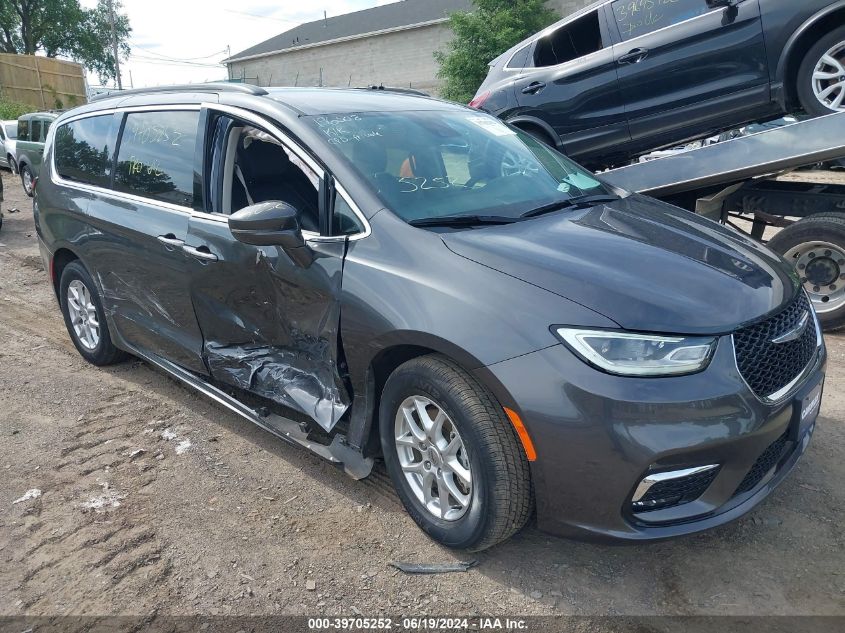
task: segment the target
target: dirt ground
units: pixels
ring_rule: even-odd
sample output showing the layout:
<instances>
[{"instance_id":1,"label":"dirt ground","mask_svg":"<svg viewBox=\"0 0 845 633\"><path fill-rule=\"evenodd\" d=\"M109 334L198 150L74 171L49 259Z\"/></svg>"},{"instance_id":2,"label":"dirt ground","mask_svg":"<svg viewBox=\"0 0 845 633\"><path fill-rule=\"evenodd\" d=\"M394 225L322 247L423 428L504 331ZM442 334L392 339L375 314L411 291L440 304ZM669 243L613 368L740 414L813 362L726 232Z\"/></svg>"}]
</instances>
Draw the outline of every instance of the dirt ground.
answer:
<instances>
[{"instance_id":1,"label":"dirt ground","mask_svg":"<svg viewBox=\"0 0 845 633\"><path fill-rule=\"evenodd\" d=\"M123 614L366 614L461 614L707 615L792 614L845 615L845 428L845 336L829 336L830 370L818 433L794 474L762 505L740 521L698 536L650 545L606 546L556 539L529 527L506 544L479 555L457 554L431 543L404 512L382 468L366 481L356 482L314 456L284 444L137 360L104 370L85 364L71 345L38 254L31 209L16 178L3 171L6 193L0 246L0 615ZM476 558L479 565L466 574L410 577L389 566L390 561L443 562ZM40 489L41 497L18 501L30 489Z\"/></svg>"}]
</instances>

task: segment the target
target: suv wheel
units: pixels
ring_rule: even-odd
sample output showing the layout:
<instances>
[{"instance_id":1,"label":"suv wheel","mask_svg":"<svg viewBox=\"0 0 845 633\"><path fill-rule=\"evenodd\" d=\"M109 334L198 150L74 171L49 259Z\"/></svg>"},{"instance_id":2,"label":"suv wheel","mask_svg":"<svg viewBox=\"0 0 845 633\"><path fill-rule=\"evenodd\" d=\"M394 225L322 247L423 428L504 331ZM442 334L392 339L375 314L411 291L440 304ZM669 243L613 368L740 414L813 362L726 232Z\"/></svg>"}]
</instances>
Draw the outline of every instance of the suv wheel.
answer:
<instances>
[{"instance_id":1,"label":"suv wheel","mask_svg":"<svg viewBox=\"0 0 845 633\"><path fill-rule=\"evenodd\" d=\"M61 307L67 329L76 348L87 361L95 365L102 366L113 364L124 359L126 354L114 346L111 340L103 308L94 283L87 271L77 260L64 267L60 283L60 297Z\"/></svg>"},{"instance_id":2,"label":"suv wheel","mask_svg":"<svg viewBox=\"0 0 845 633\"><path fill-rule=\"evenodd\" d=\"M825 331L833 331L845 327L845 213L824 213L805 218L781 231L767 245L795 265Z\"/></svg>"},{"instance_id":3,"label":"suv wheel","mask_svg":"<svg viewBox=\"0 0 845 633\"><path fill-rule=\"evenodd\" d=\"M417 524L433 538L446 546L478 551L504 541L522 528L530 518L533 496L527 458L505 413L489 392L470 375L448 358L434 355L414 359L399 367L388 379L382 395L380 409L380 436L387 469L405 507Z\"/></svg>"},{"instance_id":4,"label":"suv wheel","mask_svg":"<svg viewBox=\"0 0 845 633\"><path fill-rule=\"evenodd\" d=\"M817 116L845 111L845 27L840 27L819 40L809 51L799 69L797 80L797 92L802 106L809 114Z\"/></svg>"},{"instance_id":5,"label":"suv wheel","mask_svg":"<svg viewBox=\"0 0 845 633\"><path fill-rule=\"evenodd\" d=\"M23 188L25 192L29 197L33 197L34 193L34 185L35 179L28 165L21 166L19 171Z\"/></svg>"}]
</instances>

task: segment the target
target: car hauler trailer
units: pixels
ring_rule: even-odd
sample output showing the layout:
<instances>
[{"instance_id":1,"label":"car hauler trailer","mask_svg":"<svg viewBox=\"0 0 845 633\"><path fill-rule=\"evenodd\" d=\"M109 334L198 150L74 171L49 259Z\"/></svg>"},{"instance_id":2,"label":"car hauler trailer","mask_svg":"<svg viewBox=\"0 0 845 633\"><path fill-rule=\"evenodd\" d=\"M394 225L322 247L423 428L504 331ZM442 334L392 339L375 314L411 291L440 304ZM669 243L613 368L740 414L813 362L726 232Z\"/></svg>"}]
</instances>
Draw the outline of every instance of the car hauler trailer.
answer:
<instances>
[{"instance_id":1,"label":"car hauler trailer","mask_svg":"<svg viewBox=\"0 0 845 633\"><path fill-rule=\"evenodd\" d=\"M767 245L793 262L827 332L845 327L845 171L822 172L832 178L819 179L811 172L798 172L787 180L780 177L790 172L845 157L845 113L836 113L645 162L611 170L602 174L605 180L618 187L652 196L731 226L763 242L767 227L778 227L782 229ZM742 219L751 229L743 230L738 223Z\"/></svg>"}]
</instances>

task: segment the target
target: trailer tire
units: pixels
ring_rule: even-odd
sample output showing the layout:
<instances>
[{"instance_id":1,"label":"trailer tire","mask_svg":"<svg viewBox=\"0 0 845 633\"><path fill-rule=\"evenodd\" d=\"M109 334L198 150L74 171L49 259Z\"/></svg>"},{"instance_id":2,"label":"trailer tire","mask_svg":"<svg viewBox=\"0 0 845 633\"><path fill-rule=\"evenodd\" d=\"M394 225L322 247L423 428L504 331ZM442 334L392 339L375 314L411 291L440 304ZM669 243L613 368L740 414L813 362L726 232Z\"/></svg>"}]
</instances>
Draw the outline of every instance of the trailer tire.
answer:
<instances>
[{"instance_id":1,"label":"trailer tire","mask_svg":"<svg viewBox=\"0 0 845 633\"><path fill-rule=\"evenodd\" d=\"M845 213L822 213L802 219L778 233L768 244L771 249L782 255L797 266L799 274L818 314L823 330L830 332L845 328Z\"/></svg>"},{"instance_id":2,"label":"trailer tire","mask_svg":"<svg viewBox=\"0 0 845 633\"><path fill-rule=\"evenodd\" d=\"M799 68L796 79L797 80L796 91L801 105L808 114L815 116L821 116L837 112L845 111L845 101L840 100L838 107L833 107L841 91L845 91L845 85L829 94L824 93L838 83L841 87L841 77L816 81L814 75L817 70L831 72L837 70L841 71L845 57L845 25L832 31L823 37L809 50ZM838 62L837 66L826 65L822 62L827 54Z\"/></svg>"}]
</instances>

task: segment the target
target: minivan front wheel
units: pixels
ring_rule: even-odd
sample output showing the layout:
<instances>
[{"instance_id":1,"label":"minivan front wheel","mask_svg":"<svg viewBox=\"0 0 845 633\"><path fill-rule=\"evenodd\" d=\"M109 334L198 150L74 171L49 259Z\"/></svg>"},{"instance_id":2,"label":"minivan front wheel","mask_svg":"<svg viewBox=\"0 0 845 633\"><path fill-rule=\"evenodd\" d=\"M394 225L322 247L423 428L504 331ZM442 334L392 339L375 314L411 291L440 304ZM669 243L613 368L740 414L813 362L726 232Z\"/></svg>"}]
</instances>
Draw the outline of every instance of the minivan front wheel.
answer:
<instances>
[{"instance_id":1,"label":"minivan front wheel","mask_svg":"<svg viewBox=\"0 0 845 633\"><path fill-rule=\"evenodd\" d=\"M797 80L797 91L802 107L810 114L816 116L845 111L845 27L840 27L819 40L808 52L799 68Z\"/></svg>"},{"instance_id":2,"label":"minivan front wheel","mask_svg":"<svg viewBox=\"0 0 845 633\"><path fill-rule=\"evenodd\" d=\"M433 538L446 546L477 551L487 548L507 539L525 525L531 514L533 499L528 460L503 409L480 383L452 360L437 354L414 359L400 366L388 379L381 398L379 422L382 448L388 472L406 509L418 525Z\"/></svg>"},{"instance_id":3,"label":"minivan front wheel","mask_svg":"<svg viewBox=\"0 0 845 633\"><path fill-rule=\"evenodd\" d=\"M67 329L76 348L87 361L98 366L111 365L124 359L126 354L114 346L111 340L103 308L94 283L88 272L77 260L68 264L63 270L60 282L59 295L62 311Z\"/></svg>"},{"instance_id":4,"label":"minivan front wheel","mask_svg":"<svg viewBox=\"0 0 845 633\"><path fill-rule=\"evenodd\" d=\"M23 188L26 194L31 198L34 194L34 185L35 179L33 174L28 165L21 166L19 171Z\"/></svg>"}]
</instances>

